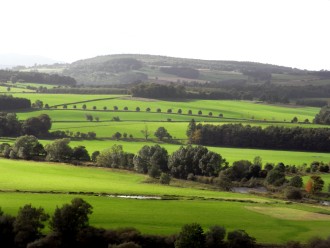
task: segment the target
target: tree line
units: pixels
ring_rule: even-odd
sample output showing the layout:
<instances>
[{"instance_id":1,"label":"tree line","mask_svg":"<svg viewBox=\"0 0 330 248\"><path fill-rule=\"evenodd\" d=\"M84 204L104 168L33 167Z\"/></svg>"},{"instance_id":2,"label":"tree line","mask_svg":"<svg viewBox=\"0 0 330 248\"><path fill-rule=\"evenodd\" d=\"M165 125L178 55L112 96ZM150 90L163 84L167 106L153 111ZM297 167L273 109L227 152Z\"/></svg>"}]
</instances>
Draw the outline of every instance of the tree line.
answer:
<instances>
[{"instance_id":1,"label":"tree line","mask_svg":"<svg viewBox=\"0 0 330 248\"><path fill-rule=\"evenodd\" d=\"M26 109L32 108L31 107L31 101L27 99L14 97L10 95L0 95L0 111L7 110Z\"/></svg>"},{"instance_id":2,"label":"tree line","mask_svg":"<svg viewBox=\"0 0 330 248\"><path fill-rule=\"evenodd\" d=\"M49 131L51 127L52 123L51 122L51 118L46 114L42 114L37 117L31 117L23 121L19 121L16 114L12 113L0 112L0 135L8 137L16 137L22 135L33 135L39 137L44 137L49 135Z\"/></svg>"},{"instance_id":3,"label":"tree line","mask_svg":"<svg viewBox=\"0 0 330 248\"><path fill-rule=\"evenodd\" d=\"M42 84L61 85L73 86L77 83L75 79L71 77L67 76L64 76L56 74L51 74L35 72L24 72L18 71L4 70L0 70L0 81L4 82L11 81L12 83L21 82L30 82Z\"/></svg>"},{"instance_id":4,"label":"tree line","mask_svg":"<svg viewBox=\"0 0 330 248\"><path fill-rule=\"evenodd\" d=\"M256 126L237 124L211 125L209 124L196 124L193 119L189 124L187 133L190 143L211 146L245 147L254 148L285 150L300 150L305 151L330 152L330 140L327 138L330 137L330 130L326 128L312 128L292 127L270 126L263 128Z\"/></svg>"},{"instance_id":5,"label":"tree line","mask_svg":"<svg viewBox=\"0 0 330 248\"><path fill-rule=\"evenodd\" d=\"M172 66L168 67L160 67L160 71L165 73L175 75L179 77L182 77L192 79L198 79L199 77L199 71L193 68L187 67L179 67Z\"/></svg>"},{"instance_id":6,"label":"tree line","mask_svg":"<svg viewBox=\"0 0 330 248\"><path fill-rule=\"evenodd\" d=\"M329 125L330 123L330 106L326 105L327 106L322 107L319 113L315 116L314 123L318 124L322 124Z\"/></svg>"},{"instance_id":7,"label":"tree line","mask_svg":"<svg viewBox=\"0 0 330 248\"><path fill-rule=\"evenodd\" d=\"M6 158L15 159L24 159L41 160L57 162L70 162L77 165L84 163L93 166L133 170L139 173L147 174L152 178L159 179L160 183L166 184L170 183L171 177L180 179L196 181L208 184L212 184L221 189L226 190L230 190L233 185L240 185L243 181L243 185L251 187L260 185L280 187L285 186L295 187L293 190L299 191L303 185L301 177L292 180L299 180L301 183L293 183L285 178L286 174L294 175L298 173L302 174L319 172L324 173L329 173L329 165L321 162L314 162L308 167L280 164L276 165L267 163L263 168L261 158L257 157L251 162L247 160L241 160L233 162L232 166L219 154L208 150L205 146L182 146L171 154L164 148L158 145L149 146L145 145L135 154L124 151L122 145L115 145L103 151L95 151L90 155L85 146L80 146L72 148L69 144L71 139L65 138L55 140L44 147L35 136L30 135L26 135L17 138L13 144L3 143L0 146L0 155ZM307 193L317 193L321 191L324 185L318 187L319 190L314 190L313 186L322 181L312 178L312 186ZM302 192L300 192L300 199L302 196Z\"/></svg>"}]
</instances>

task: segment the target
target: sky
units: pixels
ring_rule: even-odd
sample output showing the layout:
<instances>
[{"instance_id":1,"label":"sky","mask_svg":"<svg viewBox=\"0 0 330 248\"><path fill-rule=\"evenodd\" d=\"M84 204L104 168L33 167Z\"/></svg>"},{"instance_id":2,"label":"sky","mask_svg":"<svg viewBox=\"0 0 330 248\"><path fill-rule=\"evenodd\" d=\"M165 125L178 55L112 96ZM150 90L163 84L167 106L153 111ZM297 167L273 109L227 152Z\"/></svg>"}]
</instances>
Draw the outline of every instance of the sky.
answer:
<instances>
[{"instance_id":1,"label":"sky","mask_svg":"<svg viewBox=\"0 0 330 248\"><path fill-rule=\"evenodd\" d=\"M128 53L147 54L214 60L228 60L260 62L312 70L330 69L330 0L55 0L0 0L0 25L1 29L0 44L0 54L11 53L42 56L65 62L71 62L100 55Z\"/></svg>"}]
</instances>

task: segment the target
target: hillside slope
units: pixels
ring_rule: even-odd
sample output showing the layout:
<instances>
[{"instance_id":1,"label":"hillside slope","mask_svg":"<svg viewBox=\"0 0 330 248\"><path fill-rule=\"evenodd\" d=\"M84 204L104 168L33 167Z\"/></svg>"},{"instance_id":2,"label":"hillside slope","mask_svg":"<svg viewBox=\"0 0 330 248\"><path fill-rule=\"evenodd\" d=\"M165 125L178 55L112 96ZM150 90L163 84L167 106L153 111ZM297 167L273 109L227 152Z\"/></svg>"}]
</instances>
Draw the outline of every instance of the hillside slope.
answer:
<instances>
[{"instance_id":1,"label":"hillside slope","mask_svg":"<svg viewBox=\"0 0 330 248\"><path fill-rule=\"evenodd\" d=\"M117 84L130 83L140 81L169 82L195 82L218 81L232 81L234 82L247 80L252 77L266 77L271 74L294 75L306 76L307 73L304 71L287 67L251 62L223 61L219 61L192 59L178 58L162 56L129 54L122 54L120 55L112 55L100 56L88 59L77 61L71 64L63 73L66 75L74 77L79 83L96 84Z\"/></svg>"}]
</instances>

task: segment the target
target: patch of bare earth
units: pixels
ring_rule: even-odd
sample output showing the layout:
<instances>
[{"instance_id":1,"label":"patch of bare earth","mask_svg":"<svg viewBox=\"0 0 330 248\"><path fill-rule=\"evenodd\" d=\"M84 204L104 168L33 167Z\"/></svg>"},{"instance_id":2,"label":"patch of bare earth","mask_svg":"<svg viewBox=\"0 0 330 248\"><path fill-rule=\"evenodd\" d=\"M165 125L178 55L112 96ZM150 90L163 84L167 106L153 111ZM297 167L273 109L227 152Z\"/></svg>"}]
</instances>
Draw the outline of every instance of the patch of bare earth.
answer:
<instances>
[{"instance_id":1,"label":"patch of bare earth","mask_svg":"<svg viewBox=\"0 0 330 248\"><path fill-rule=\"evenodd\" d=\"M304 221L330 221L330 215L323 214L294 209L281 207L264 207L250 206L245 207L249 210L259 213L267 215L275 218L287 220Z\"/></svg>"}]
</instances>

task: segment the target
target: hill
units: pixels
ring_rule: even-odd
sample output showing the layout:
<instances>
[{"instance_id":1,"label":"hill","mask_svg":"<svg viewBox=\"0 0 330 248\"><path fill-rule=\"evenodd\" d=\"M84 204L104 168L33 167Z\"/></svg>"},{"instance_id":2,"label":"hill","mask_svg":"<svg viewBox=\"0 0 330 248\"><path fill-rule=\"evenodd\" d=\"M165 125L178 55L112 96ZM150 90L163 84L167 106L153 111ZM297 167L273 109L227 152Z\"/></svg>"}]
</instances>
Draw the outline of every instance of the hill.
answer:
<instances>
[{"instance_id":1,"label":"hill","mask_svg":"<svg viewBox=\"0 0 330 248\"><path fill-rule=\"evenodd\" d=\"M239 81L246 81L253 77L259 79L267 79L272 74L306 75L305 71L288 67L266 64L250 62L224 61L205 60L195 59L177 58L164 56L129 54L120 54L116 55L106 55L77 61L69 65L63 74L74 77L79 83L86 84L123 84L147 80L155 82L189 82L226 81L236 82Z\"/></svg>"}]
</instances>

